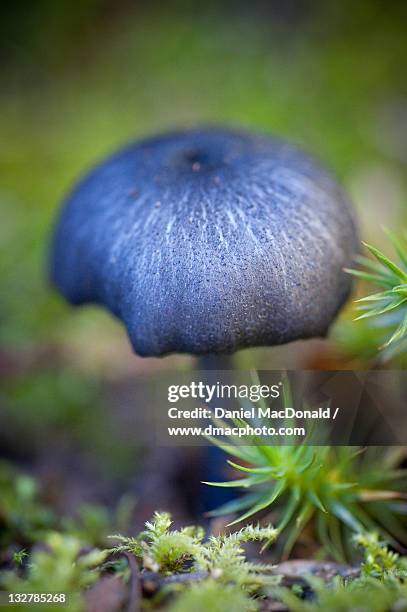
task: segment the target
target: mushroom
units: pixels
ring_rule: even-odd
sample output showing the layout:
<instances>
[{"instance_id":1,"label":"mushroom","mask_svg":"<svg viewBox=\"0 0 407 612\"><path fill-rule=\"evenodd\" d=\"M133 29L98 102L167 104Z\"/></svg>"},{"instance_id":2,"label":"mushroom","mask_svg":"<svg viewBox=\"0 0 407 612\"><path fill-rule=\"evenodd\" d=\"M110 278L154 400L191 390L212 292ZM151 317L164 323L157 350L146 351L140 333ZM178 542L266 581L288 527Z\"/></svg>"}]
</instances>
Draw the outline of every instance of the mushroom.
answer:
<instances>
[{"instance_id":1,"label":"mushroom","mask_svg":"<svg viewBox=\"0 0 407 612\"><path fill-rule=\"evenodd\" d=\"M160 356L175 352L203 355L229 354L243 347L280 344L325 335L351 290L351 279L342 269L350 265L358 243L353 212L345 195L333 178L313 159L293 146L270 136L219 128L194 128L134 142L98 165L78 183L64 205L54 231L51 259L51 279L71 304L100 303L124 322L135 352L142 356Z\"/></svg>"}]
</instances>

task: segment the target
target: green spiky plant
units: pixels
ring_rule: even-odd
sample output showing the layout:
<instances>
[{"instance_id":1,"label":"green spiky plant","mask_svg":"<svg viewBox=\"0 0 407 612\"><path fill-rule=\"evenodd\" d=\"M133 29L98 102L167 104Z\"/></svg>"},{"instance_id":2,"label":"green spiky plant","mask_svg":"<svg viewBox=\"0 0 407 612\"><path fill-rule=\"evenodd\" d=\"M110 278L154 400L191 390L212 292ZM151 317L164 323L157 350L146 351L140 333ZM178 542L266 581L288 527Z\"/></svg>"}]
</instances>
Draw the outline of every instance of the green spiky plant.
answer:
<instances>
[{"instance_id":1,"label":"green spiky plant","mask_svg":"<svg viewBox=\"0 0 407 612\"><path fill-rule=\"evenodd\" d=\"M243 477L224 482L205 482L211 486L239 488L245 491L242 496L227 503L208 514L215 516L236 513L242 513L230 525L246 520L260 512L273 513L273 520L279 533L285 535L283 557L288 557L295 542L306 526L313 521L317 537L328 553L337 560L349 558L348 534L369 531L377 531L396 546L400 543L407 543L407 530L401 517L406 511L406 493L407 471L396 469L398 454L376 448L316 446L309 445L309 439L292 446L270 446L265 438L252 435L248 445L243 445L239 437L229 436L227 441L211 437L210 441L230 456L240 461L228 460L228 464ZM286 382L283 402L285 407L292 405L288 386ZM239 420L239 425L248 426L246 422Z\"/></svg>"},{"instance_id":2,"label":"green spiky plant","mask_svg":"<svg viewBox=\"0 0 407 612\"><path fill-rule=\"evenodd\" d=\"M407 352L407 231L399 238L387 230L385 230L399 259L397 263L386 256L382 251L367 243L362 243L374 257L374 259L361 255L355 259L364 269L346 269L347 272L363 280L375 284L382 290L357 300L357 308L360 312L356 320L368 319L377 332L379 348L382 352L382 358L389 359L397 354Z\"/></svg>"}]
</instances>

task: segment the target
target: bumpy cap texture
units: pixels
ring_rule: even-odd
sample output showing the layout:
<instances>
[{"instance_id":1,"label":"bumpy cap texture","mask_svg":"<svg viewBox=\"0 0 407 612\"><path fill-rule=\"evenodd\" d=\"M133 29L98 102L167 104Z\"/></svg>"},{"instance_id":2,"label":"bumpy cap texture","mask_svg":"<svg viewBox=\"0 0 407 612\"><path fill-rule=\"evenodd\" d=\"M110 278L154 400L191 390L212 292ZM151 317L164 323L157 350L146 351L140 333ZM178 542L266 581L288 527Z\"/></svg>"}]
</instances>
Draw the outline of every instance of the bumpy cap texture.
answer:
<instances>
[{"instance_id":1,"label":"bumpy cap texture","mask_svg":"<svg viewBox=\"0 0 407 612\"><path fill-rule=\"evenodd\" d=\"M324 335L350 292L351 280L342 268L350 265L358 243L352 210L344 194L333 178L310 157L291 145L267 136L216 128L202 128L173 133L133 143L101 163L80 182L65 202L54 230L51 258L51 279L71 304L91 302L103 304L124 322L135 351L142 356L158 356L173 352L200 354L232 352L242 347L280 344L298 339Z\"/></svg>"}]
</instances>

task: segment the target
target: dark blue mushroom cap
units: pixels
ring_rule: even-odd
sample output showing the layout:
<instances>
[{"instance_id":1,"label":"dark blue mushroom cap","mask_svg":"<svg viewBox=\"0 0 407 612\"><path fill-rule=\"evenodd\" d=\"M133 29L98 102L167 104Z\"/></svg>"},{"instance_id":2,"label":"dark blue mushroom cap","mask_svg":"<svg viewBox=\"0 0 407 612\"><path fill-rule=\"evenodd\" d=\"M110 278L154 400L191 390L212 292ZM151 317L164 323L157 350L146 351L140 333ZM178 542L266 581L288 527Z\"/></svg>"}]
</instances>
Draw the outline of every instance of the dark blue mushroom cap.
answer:
<instances>
[{"instance_id":1,"label":"dark blue mushroom cap","mask_svg":"<svg viewBox=\"0 0 407 612\"><path fill-rule=\"evenodd\" d=\"M142 356L158 356L173 352L201 354L232 352L243 347L280 344L298 339L324 335L350 292L352 279L342 269L350 265L358 243L352 210L344 194L332 177L311 158L291 145L267 136L223 129L206 128L177 132L133 143L101 163L76 186L63 207L54 232L51 262L52 281L72 304L101 303L124 322L135 351Z\"/></svg>"}]
</instances>

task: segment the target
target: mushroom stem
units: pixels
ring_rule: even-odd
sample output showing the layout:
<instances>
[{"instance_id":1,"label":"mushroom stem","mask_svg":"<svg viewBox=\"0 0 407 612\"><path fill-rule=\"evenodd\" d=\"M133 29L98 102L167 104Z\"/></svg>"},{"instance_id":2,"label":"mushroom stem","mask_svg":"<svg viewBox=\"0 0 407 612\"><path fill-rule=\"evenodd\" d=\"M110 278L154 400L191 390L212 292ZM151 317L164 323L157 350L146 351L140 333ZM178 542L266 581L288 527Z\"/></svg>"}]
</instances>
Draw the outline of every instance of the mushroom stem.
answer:
<instances>
[{"instance_id":1,"label":"mushroom stem","mask_svg":"<svg viewBox=\"0 0 407 612\"><path fill-rule=\"evenodd\" d=\"M198 366L197 369L200 370L212 371L217 370L231 370L235 369L234 360L232 355L222 354L217 355L213 354L210 354L199 357L197 364Z\"/></svg>"},{"instance_id":2,"label":"mushroom stem","mask_svg":"<svg viewBox=\"0 0 407 612\"><path fill-rule=\"evenodd\" d=\"M220 449L213 445L209 445L203 448L201 462L201 480L225 480L225 463L224 454ZM222 354L210 354L199 357L197 361L197 370L206 372L205 377L205 382L212 384L217 382L218 378L216 372L224 370L231 370L235 369L234 360L232 355ZM208 512L231 500L235 497L235 493L232 489L213 487L206 487L202 484L200 506L201 511Z\"/></svg>"}]
</instances>

